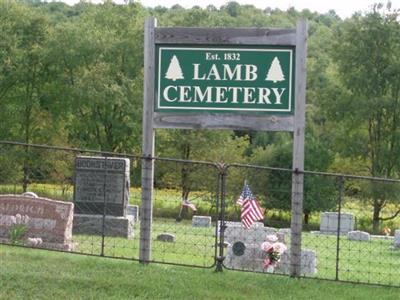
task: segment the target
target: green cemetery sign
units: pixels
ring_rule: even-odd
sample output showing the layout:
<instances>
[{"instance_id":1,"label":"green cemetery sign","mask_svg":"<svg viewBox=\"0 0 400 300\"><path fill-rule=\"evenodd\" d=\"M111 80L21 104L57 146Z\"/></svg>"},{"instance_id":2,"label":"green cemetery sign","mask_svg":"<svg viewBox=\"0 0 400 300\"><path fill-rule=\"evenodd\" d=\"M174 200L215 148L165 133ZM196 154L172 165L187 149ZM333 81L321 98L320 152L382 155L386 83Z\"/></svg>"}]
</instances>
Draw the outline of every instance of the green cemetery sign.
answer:
<instances>
[{"instance_id":1,"label":"green cemetery sign","mask_svg":"<svg viewBox=\"0 0 400 300\"><path fill-rule=\"evenodd\" d=\"M199 112L249 112L293 115L294 109L294 51L292 47L284 47L254 48L237 46L215 47L197 47L156 45L156 96L155 111L164 112L194 111Z\"/></svg>"}]
</instances>

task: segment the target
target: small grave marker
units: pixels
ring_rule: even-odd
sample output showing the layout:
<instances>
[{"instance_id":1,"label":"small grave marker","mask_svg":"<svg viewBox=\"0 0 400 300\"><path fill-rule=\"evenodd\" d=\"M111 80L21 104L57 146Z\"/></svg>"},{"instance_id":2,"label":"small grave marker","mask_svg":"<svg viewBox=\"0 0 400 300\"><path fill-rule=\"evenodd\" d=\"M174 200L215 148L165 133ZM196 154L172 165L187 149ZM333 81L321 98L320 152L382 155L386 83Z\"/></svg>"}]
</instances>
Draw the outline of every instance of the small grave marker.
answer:
<instances>
[{"instance_id":1,"label":"small grave marker","mask_svg":"<svg viewBox=\"0 0 400 300\"><path fill-rule=\"evenodd\" d=\"M175 235L168 233L161 233L163 234L159 234L156 239L157 241L173 243L177 240L176 239Z\"/></svg>"},{"instance_id":2,"label":"small grave marker","mask_svg":"<svg viewBox=\"0 0 400 300\"><path fill-rule=\"evenodd\" d=\"M211 217L209 216L193 216L192 221L192 226L195 227L210 227L211 225Z\"/></svg>"},{"instance_id":3,"label":"small grave marker","mask_svg":"<svg viewBox=\"0 0 400 300\"><path fill-rule=\"evenodd\" d=\"M360 241L370 241L370 234L368 232L360 231L349 231L347 235L349 240Z\"/></svg>"}]
</instances>

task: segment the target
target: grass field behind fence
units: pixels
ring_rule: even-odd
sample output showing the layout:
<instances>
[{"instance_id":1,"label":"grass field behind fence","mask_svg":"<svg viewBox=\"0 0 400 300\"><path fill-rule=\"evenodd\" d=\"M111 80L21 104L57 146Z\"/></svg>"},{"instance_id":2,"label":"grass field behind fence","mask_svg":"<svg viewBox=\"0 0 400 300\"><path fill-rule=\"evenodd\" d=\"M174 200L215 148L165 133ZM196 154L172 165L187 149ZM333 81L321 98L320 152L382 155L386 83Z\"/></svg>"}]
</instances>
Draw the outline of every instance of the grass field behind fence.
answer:
<instances>
[{"instance_id":1,"label":"grass field behind fence","mask_svg":"<svg viewBox=\"0 0 400 300\"><path fill-rule=\"evenodd\" d=\"M218 273L208 269L201 269L155 264L143 265L139 263L122 260L108 259L29 249L0 245L0 300L39 299L140 299L272 299L294 299L298 300L343 299L361 300L368 299L393 300L398 299L399 289L394 288L358 285L317 280L295 279L289 277L229 271Z\"/></svg>"},{"instance_id":2,"label":"grass field behind fence","mask_svg":"<svg viewBox=\"0 0 400 300\"><path fill-rule=\"evenodd\" d=\"M173 189L156 189L154 202L153 215L157 217L170 218L175 218L178 216L181 202L181 191ZM367 202L349 197L345 197L342 206L342 212L351 213L356 217L356 230L370 231L372 227L372 206ZM29 190L36 193L40 196L69 201L73 200L73 185L33 183L29 185ZM206 192L190 192L190 200L197 205L198 210L197 214L204 215L215 215L216 209L214 195ZM277 209L268 209L266 212L265 222L267 226L290 227L290 212ZM229 204L225 210L226 218L231 220L239 218L240 213L237 206L233 205L234 199L228 198L225 203ZM2 184L0 187L0 194L18 194L22 193L22 189L21 185L11 184ZM315 212L310 215L309 224L304 226L304 230L318 230L320 221L320 212ZM130 188L130 204L136 205L140 205L141 201L141 188ZM396 228L400 228L400 215L399 217L386 221L382 223L382 228L386 227L390 228L393 235ZM397 208L395 204L387 204L382 211L381 217L389 217Z\"/></svg>"}]
</instances>

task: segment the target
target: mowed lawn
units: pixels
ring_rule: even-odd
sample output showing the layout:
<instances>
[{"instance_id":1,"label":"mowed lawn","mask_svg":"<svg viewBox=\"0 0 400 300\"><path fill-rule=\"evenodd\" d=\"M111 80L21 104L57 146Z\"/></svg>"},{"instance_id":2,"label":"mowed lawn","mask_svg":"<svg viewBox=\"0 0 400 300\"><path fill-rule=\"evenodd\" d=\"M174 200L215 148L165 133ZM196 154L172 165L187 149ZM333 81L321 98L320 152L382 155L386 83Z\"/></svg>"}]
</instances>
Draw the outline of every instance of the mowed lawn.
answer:
<instances>
[{"instance_id":1,"label":"mowed lawn","mask_svg":"<svg viewBox=\"0 0 400 300\"><path fill-rule=\"evenodd\" d=\"M321 235L304 232L302 239L302 248L315 251L317 272L305 274L309 277L334 280L336 276L336 266L338 267L338 278L343 281L369 283L387 285L400 286L400 250L392 250L393 240L385 239L373 239L369 242L359 241L349 241L346 235L340 236L339 253L339 262L337 266L337 237L333 235ZM215 227L201 228L192 227L191 222L187 220L178 223L171 219L164 219L156 218L153 223L152 234L152 259L157 262L191 265L203 267L210 267L214 265L216 252L215 243ZM74 251L81 253L99 255L104 244L104 255L108 256L135 259L139 259L139 225L136 225L134 238L130 239L111 237L106 237L103 244L101 236L79 235L74 235L74 241L78 245ZM172 233L176 238L176 243L166 243L157 241L157 235L163 233ZM289 247L290 240L289 235L286 239L286 243Z\"/></svg>"},{"instance_id":2,"label":"mowed lawn","mask_svg":"<svg viewBox=\"0 0 400 300\"><path fill-rule=\"evenodd\" d=\"M312 279L295 279L284 276L250 273L234 271L225 271L221 273L215 273L213 269L204 269L155 264L143 265L135 261L112 259L15 247L0 245L0 299L399 299L400 288L395 288L359 285Z\"/></svg>"}]
</instances>

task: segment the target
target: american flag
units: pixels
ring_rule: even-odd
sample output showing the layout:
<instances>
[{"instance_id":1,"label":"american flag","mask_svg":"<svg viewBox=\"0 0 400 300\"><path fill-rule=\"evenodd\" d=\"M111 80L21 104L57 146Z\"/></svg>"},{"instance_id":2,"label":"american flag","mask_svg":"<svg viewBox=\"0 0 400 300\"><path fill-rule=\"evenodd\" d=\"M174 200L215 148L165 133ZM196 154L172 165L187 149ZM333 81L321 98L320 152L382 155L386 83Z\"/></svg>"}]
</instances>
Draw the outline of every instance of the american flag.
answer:
<instances>
[{"instance_id":1,"label":"american flag","mask_svg":"<svg viewBox=\"0 0 400 300\"><path fill-rule=\"evenodd\" d=\"M197 209L195 205L195 204L190 201L186 199L185 198L182 202L182 206L185 206L190 208L194 211L197 211Z\"/></svg>"},{"instance_id":2,"label":"american flag","mask_svg":"<svg viewBox=\"0 0 400 300\"><path fill-rule=\"evenodd\" d=\"M264 216L263 215L263 211L260 206L258 202L252 193L247 183L245 183L241 194L235 203L242 206L241 211L241 221L246 229L250 228L254 222L259 220L263 220Z\"/></svg>"},{"instance_id":3,"label":"american flag","mask_svg":"<svg viewBox=\"0 0 400 300\"><path fill-rule=\"evenodd\" d=\"M246 183L245 182L242 192L236 202L238 205L242 206L244 202L248 199L253 199L254 197L252 193L248 184Z\"/></svg>"}]
</instances>

